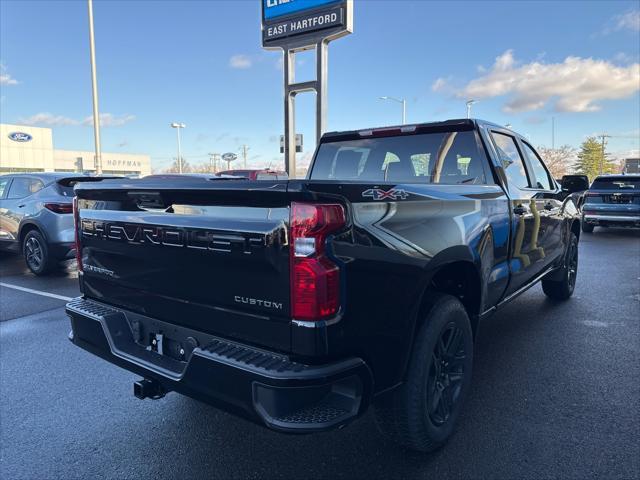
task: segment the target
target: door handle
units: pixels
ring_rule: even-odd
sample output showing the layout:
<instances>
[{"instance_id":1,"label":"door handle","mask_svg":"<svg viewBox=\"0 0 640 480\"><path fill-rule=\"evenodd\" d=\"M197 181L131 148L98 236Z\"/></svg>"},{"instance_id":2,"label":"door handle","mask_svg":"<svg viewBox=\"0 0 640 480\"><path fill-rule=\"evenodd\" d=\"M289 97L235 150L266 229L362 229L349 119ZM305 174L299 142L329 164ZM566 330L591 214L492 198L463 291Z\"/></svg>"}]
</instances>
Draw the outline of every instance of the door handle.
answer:
<instances>
[{"instance_id":1,"label":"door handle","mask_svg":"<svg viewBox=\"0 0 640 480\"><path fill-rule=\"evenodd\" d=\"M528 209L524 206L522 205L518 205L514 207L513 212L514 214L519 215L523 215L527 213L528 211Z\"/></svg>"},{"instance_id":2,"label":"door handle","mask_svg":"<svg viewBox=\"0 0 640 480\"><path fill-rule=\"evenodd\" d=\"M26 204L21 204L17 206L19 207L17 208L24 208Z\"/></svg>"}]
</instances>

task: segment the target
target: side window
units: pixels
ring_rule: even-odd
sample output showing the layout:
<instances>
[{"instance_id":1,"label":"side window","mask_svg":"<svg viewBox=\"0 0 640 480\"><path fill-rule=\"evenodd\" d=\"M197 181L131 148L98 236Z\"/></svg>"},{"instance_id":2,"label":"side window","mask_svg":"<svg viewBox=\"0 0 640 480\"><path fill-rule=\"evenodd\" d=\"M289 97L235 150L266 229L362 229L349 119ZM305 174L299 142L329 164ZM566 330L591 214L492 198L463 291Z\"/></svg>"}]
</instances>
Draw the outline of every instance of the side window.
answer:
<instances>
[{"instance_id":1,"label":"side window","mask_svg":"<svg viewBox=\"0 0 640 480\"><path fill-rule=\"evenodd\" d=\"M44 188L44 184L41 180L37 179L31 179L31 182L29 186L31 194L35 193Z\"/></svg>"},{"instance_id":2,"label":"side window","mask_svg":"<svg viewBox=\"0 0 640 480\"><path fill-rule=\"evenodd\" d=\"M43 182L37 179L26 177L16 177L11 185L7 198L12 199L16 199L23 198L37 192L37 191L41 190L44 186Z\"/></svg>"},{"instance_id":3,"label":"side window","mask_svg":"<svg viewBox=\"0 0 640 480\"><path fill-rule=\"evenodd\" d=\"M533 148L525 142L522 142L524 146L524 150L527 157L533 170L533 174L536 188L547 190L552 190L552 184L549 175L540 158Z\"/></svg>"},{"instance_id":4,"label":"side window","mask_svg":"<svg viewBox=\"0 0 640 480\"><path fill-rule=\"evenodd\" d=\"M0 199L4 198L5 193L8 185L11 179L8 177L0 177Z\"/></svg>"},{"instance_id":5,"label":"side window","mask_svg":"<svg viewBox=\"0 0 640 480\"><path fill-rule=\"evenodd\" d=\"M514 137L500 133L491 131L491 135L495 143L501 164L502 164L510 186L514 185L519 188L526 188L530 186L524 162L517 147Z\"/></svg>"}]
</instances>

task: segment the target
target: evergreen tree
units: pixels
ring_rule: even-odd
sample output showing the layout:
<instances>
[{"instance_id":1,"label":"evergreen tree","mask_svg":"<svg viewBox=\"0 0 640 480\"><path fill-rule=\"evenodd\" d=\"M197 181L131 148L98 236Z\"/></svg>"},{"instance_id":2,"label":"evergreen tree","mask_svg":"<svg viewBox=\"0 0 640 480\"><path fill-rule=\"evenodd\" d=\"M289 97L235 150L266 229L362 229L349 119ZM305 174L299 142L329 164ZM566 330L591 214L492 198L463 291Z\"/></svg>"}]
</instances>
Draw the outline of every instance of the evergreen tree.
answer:
<instances>
[{"instance_id":1,"label":"evergreen tree","mask_svg":"<svg viewBox=\"0 0 640 480\"><path fill-rule=\"evenodd\" d=\"M599 174L613 173L615 169L615 165L607 155L606 150L603 150L603 144L595 137L589 137L582 143L580 152L578 154L578 159L576 163L576 169L577 173L587 175L591 181Z\"/></svg>"}]
</instances>

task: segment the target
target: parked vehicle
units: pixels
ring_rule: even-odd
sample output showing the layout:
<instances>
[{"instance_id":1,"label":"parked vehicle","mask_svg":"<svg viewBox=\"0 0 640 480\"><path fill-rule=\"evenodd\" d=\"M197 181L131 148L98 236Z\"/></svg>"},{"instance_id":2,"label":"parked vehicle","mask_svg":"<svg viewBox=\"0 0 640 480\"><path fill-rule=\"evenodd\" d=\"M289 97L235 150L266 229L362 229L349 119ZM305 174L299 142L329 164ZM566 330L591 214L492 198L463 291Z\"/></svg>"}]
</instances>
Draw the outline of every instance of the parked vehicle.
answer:
<instances>
[{"instance_id":1,"label":"parked vehicle","mask_svg":"<svg viewBox=\"0 0 640 480\"><path fill-rule=\"evenodd\" d=\"M474 340L483 319L541 280L544 293L557 302L572 296L577 276L580 217L571 197L561 201L562 191L526 139L501 126L477 120L454 120L436 123L324 134L306 180L266 181L187 179L179 185L160 180L140 180L134 185L116 181L78 185L76 214L81 296L68 304L72 343L143 377L133 388L138 398L159 398L169 391L182 392L281 432L313 432L342 427L373 406L380 429L405 447L428 452L445 443L453 431L470 386Z\"/></svg>"},{"instance_id":2,"label":"parked vehicle","mask_svg":"<svg viewBox=\"0 0 640 480\"><path fill-rule=\"evenodd\" d=\"M77 182L98 181L102 178L55 173L30 173L28 174L8 174L0 176L0 249L18 251L23 254L28 267L35 275L44 275L56 267L61 260L73 258L75 248L72 209L73 187Z\"/></svg>"},{"instance_id":3,"label":"parked vehicle","mask_svg":"<svg viewBox=\"0 0 640 480\"><path fill-rule=\"evenodd\" d=\"M288 176L286 172L282 171L276 171L268 169L247 169L243 170L239 169L240 170L229 170L218 172L217 175L220 176L226 175L233 176L238 176L246 178L250 180L287 180Z\"/></svg>"},{"instance_id":4,"label":"parked vehicle","mask_svg":"<svg viewBox=\"0 0 640 480\"><path fill-rule=\"evenodd\" d=\"M585 196L585 201L582 208L582 231L592 234L595 226L608 227L640 227L640 175L605 175L596 177Z\"/></svg>"}]
</instances>

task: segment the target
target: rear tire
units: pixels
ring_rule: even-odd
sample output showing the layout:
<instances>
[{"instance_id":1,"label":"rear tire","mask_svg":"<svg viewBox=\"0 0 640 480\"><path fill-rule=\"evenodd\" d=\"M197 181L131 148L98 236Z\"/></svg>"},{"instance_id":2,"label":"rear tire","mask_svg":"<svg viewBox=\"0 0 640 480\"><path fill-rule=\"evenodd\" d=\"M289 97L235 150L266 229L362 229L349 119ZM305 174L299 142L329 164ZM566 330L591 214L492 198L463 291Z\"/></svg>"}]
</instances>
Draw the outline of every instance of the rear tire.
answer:
<instances>
[{"instance_id":1,"label":"rear tire","mask_svg":"<svg viewBox=\"0 0 640 480\"><path fill-rule=\"evenodd\" d=\"M37 276L45 275L55 268L57 261L51 257L48 246L42 234L37 230L31 230L25 235L22 246L22 250L27 267Z\"/></svg>"},{"instance_id":2,"label":"rear tire","mask_svg":"<svg viewBox=\"0 0 640 480\"><path fill-rule=\"evenodd\" d=\"M473 334L467 313L461 302L453 296L439 294L433 298L433 305L417 335L407 374L406 382L375 405L376 422L380 431L394 441L408 448L423 452L433 451L444 445L454 430L459 412L470 387L473 349Z\"/></svg>"},{"instance_id":3,"label":"rear tire","mask_svg":"<svg viewBox=\"0 0 640 480\"><path fill-rule=\"evenodd\" d=\"M582 221L581 224L581 228L583 232L588 233L593 233L594 229L594 225L586 223L587 222Z\"/></svg>"},{"instance_id":4,"label":"rear tire","mask_svg":"<svg viewBox=\"0 0 640 480\"><path fill-rule=\"evenodd\" d=\"M567 254L566 264L561 270L561 280L555 280L555 276L551 279L542 279L542 287L544 292L550 299L562 301L571 297L574 291L577 278L578 266L578 239L572 231L570 238Z\"/></svg>"}]
</instances>

